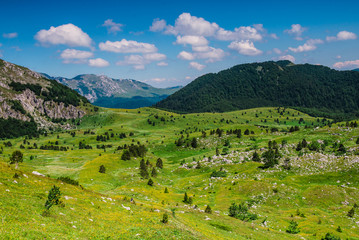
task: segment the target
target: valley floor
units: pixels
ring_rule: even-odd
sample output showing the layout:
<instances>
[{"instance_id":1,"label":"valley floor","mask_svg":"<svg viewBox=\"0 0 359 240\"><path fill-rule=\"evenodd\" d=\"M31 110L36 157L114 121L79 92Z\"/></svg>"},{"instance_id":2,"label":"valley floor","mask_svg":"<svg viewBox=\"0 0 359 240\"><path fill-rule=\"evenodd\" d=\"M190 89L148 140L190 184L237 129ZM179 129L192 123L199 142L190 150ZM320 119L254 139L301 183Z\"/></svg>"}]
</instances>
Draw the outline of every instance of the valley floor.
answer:
<instances>
[{"instance_id":1,"label":"valley floor","mask_svg":"<svg viewBox=\"0 0 359 240\"><path fill-rule=\"evenodd\" d=\"M226 113L177 114L150 108L132 110L114 109L100 109L99 113L84 117L76 130L50 132L37 138L20 138L1 141L0 170L0 239L318 239L322 239L328 233L340 239L359 239L359 139L359 128L353 123L332 123L329 119L314 118L292 109L274 108L259 108ZM44 206L53 185L60 187L62 204L54 206L47 213ZM240 204L249 209L244 214L255 214L257 218L241 220L231 216L229 209L232 203ZM18 149L25 155L18 169L8 163L12 153ZM79 182L80 186L75 186L56 179L60 177L68 177ZM288 233L290 222L298 223L299 233ZM185 193L191 198L192 203L183 202ZM162 223L164 213L168 214L168 223ZM147 163L142 168L142 177L140 166L141 158ZM208 204L213 213L204 212ZM124 151L129 154L130 160L125 160ZM159 157L163 163L163 169L158 164ZM152 187L148 183L150 178L154 181ZM258 161L252 158L258 152ZM102 164L105 172L99 172ZM264 169L265 164L273 164ZM139 146L145 146L146 152Z\"/></svg>"}]
</instances>

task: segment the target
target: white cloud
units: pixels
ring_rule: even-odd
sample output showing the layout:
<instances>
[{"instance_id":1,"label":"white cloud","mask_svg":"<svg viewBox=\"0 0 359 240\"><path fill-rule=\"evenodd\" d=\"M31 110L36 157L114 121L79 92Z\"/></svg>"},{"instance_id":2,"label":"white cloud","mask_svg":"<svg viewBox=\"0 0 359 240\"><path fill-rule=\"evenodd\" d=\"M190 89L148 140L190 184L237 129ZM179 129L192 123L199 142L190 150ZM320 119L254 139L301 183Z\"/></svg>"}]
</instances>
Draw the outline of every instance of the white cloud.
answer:
<instances>
[{"instance_id":1,"label":"white cloud","mask_svg":"<svg viewBox=\"0 0 359 240\"><path fill-rule=\"evenodd\" d=\"M281 56L277 59L282 60L288 60L292 62L293 64L295 62L295 58L291 55L283 55L285 56Z\"/></svg>"},{"instance_id":2,"label":"white cloud","mask_svg":"<svg viewBox=\"0 0 359 240\"><path fill-rule=\"evenodd\" d=\"M343 57L341 55L337 55L336 58L337 59L341 59Z\"/></svg>"},{"instance_id":3,"label":"white cloud","mask_svg":"<svg viewBox=\"0 0 359 240\"><path fill-rule=\"evenodd\" d=\"M235 29L234 31L229 31L225 30L221 27L216 34L216 38L220 40L229 41L250 40L257 41L262 40L262 35L260 34L258 29L249 26L245 27L244 26L236 28ZM263 25L259 23L256 27L261 26L259 29L263 30Z\"/></svg>"},{"instance_id":4,"label":"white cloud","mask_svg":"<svg viewBox=\"0 0 359 240\"><path fill-rule=\"evenodd\" d=\"M168 66L168 63L166 62L161 62L157 63L157 66L162 66L160 67Z\"/></svg>"},{"instance_id":5,"label":"white cloud","mask_svg":"<svg viewBox=\"0 0 359 240\"><path fill-rule=\"evenodd\" d=\"M3 36L5 38L9 38L9 39L18 37L18 33L14 32L12 33L4 33Z\"/></svg>"},{"instance_id":6,"label":"white cloud","mask_svg":"<svg viewBox=\"0 0 359 240\"><path fill-rule=\"evenodd\" d=\"M148 53L150 54L145 54L143 55L144 59L151 61L161 61L166 59L166 55L165 54L157 53Z\"/></svg>"},{"instance_id":7,"label":"white cloud","mask_svg":"<svg viewBox=\"0 0 359 240\"><path fill-rule=\"evenodd\" d=\"M51 26L49 30L41 30L35 35L35 39L44 45L55 45L62 44L72 46L76 46L91 47L92 40L89 36L78 27L72 24L67 24L56 27Z\"/></svg>"},{"instance_id":8,"label":"white cloud","mask_svg":"<svg viewBox=\"0 0 359 240\"><path fill-rule=\"evenodd\" d=\"M359 60L353 60L355 61L350 61L338 62L333 65L334 68L338 68L339 69L344 68L348 68L350 67L355 68L359 68Z\"/></svg>"},{"instance_id":9,"label":"white cloud","mask_svg":"<svg viewBox=\"0 0 359 240\"><path fill-rule=\"evenodd\" d=\"M107 19L109 20L106 20L102 26L106 27L108 31L108 33L112 33L116 34L118 32L122 31L123 24L113 22L113 20L111 19Z\"/></svg>"},{"instance_id":10,"label":"white cloud","mask_svg":"<svg viewBox=\"0 0 359 240\"><path fill-rule=\"evenodd\" d=\"M106 67L110 65L109 62L101 58L98 58L94 59L89 59L88 65L94 67Z\"/></svg>"},{"instance_id":11,"label":"white cloud","mask_svg":"<svg viewBox=\"0 0 359 240\"><path fill-rule=\"evenodd\" d=\"M134 69L144 69L146 65L156 61L161 61L165 59L166 59L166 55L158 53L149 53L151 54L137 55L133 55L125 56L123 60L116 63L118 65L132 65Z\"/></svg>"},{"instance_id":12,"label":"white cloud","mask_svg":"<svg viewBox=\"0 0 359 240\"><path fill-rule=\"evenodd\" d=\"M356 39L357 38L356 34L351 32L346 31L342 31L340 32L335 36L327 36L326 39L328 42L335 41L352 40Z\"/></svg>"},{"instance_id":13,"label":"white cloud","mask_svg":"<svg viewBox=\"0 0 359 240\"><path fill-rule=\"evenodd\" d=\"M164 30L166 28L166 24L167 25L165 20L155 19L154 20L152 24L152 26L150 26L150 31L154 32L158 32Z\"/></svg>"},{"instance_id":14,"label":"white cloud","mask_svg":"<svg viewBox=\"0 0 359 240\"><path fill-rule=\"evenodd\" d=\"M94 56L92 52L76 50L77 49L66 49L61 53L60 57L63 59L86 59Z\"/></svg>"},{"instance_id":15,"label":"white cloud","mask_svg":"<svg viewBox=\"0 0 359 240\"><path fill-rule=\"evenodd\" d=\"M176 44L182 44L184 45L189 44L193 46L203 46L208 45L208 42L206 38L202 36L195 36L188 35L184 36L177 36Z\"/></svg>"},{"instance_id":16,"label":"white cloud","mask_svg":"<svg viewBox=\"0 0 359 240\"><path fill-rule=\"evenodd\" d=\"M292 24L290 29L285 30L284 32L288 33L290 35L294 36L294 39L299 40L303 40L302 36L301 38L302 33L307 29L303 27L299 24Z\"/></svg>"},{"instance_id":17,"label":"white cloud","mask_svg":"<svg viewBox=\"0 0 359 240\"><path fill-rule=\"evenodd\" d=\"M189 64L191 68L192 68L196 69L200 71L204 69L206 66L201 64L197 62L190 62Z\"/></svg>"},{"instance_id":18,"label":"white cloud","mask_svg":"<svg viewBox=\"0 0 359 240\"><path fill-rule=\"evenodd\" d=\"M253 43L247 40L245 41L235 41L231 43L228 47L229 48L236 51L240 54L250 56L254 56L262 54L262 51L256 48L255 47Z\"/></svg>"},{"instance_id":19,"label":"white cloud","mask_svg":"<svg viewBox=\"0 0 359 240\"><path fill-rule=\"evenodd\" d=\"M113 42L109 41L99 43L99 47L102 51L106 51L118 53L150 53L157 52L157 49L158 50L154 44L152 44L140 42L130 40L122 39L121 41L117 41Z\"/></svg>"},{"instance_id":20,"label":"white cloud","mask_svg":"<svg viewBox=\"0 0 359 240\"><path fill-rule=\"evenodd\" d=\"M200 18L193 16L192 17L190 13L183 13L176 19L175 24L175 26L167 26L166 29L166 33L177 35L186 35L207 36L213 36L215 33L219 28L219 26L215 23L211 23L202 18Z\"/></svg>"},{"instance_id":21,"label":"white cloud","mask_svg":"<svg viewBox=\"0 0 359 240\"><path fill-rule=\"evenodd\" d=\"M166 78L152 78L151 81L156 82L163 82L167 80Z\"/></svg>"},{"instance_id":22,"label":"white cloud","mask_svg":"<svg viewBox=\"0 0 359 240\"><path fill-rule=\"evenodd\" d=\"M177 56L177 58L184 60L194 60L195 58L193 54L189 52L184 51L180 52Z\"/></svg>"},{"instance_id":23,"label":"white cloud","mask_svg":"<svg viewBox=\"0 0 359 240\"><path fill-rule=\"evenodd\" d=\"M318 47L315 45L319 44L322 44L323 42L323 40L319 39L308 39L304 45L301 45L296 48L289 47L289 50L296 53L301 52L312 51L316 49Z\"/></svg>"},{"instance_id":24,"label":"white cloud","mask_svg":"<svg viewBox=\"0 0 359 240\"><path fill-rule=\"evenodd\" d=\"M199 51L194 53L195 58L200 59L207 59L206 63L207 62L213 62L222 60L226 55L226 54L223 50L218 48L208 47L207 51Z\"/></svg>"},{"instance_id":25,"label":"white cloud","mask_svg":"<svg viewBox=\"0 0 359 240\"><path fill-rule=\"evenodd\" d=\"M279 54L283 53L282 52L280 49L276 48L273 49L274 53Z\"/></svg>"},{"instance_id":26,"label":"white cloud","mask_svg":"<svg viewBox=\"0 0 359 240\"><path fill-rule=\"evenodd\" d=\"M188 76L186 76L185 79L188 80L192 79L192 77Z\"/></svg>"}]
</instances>

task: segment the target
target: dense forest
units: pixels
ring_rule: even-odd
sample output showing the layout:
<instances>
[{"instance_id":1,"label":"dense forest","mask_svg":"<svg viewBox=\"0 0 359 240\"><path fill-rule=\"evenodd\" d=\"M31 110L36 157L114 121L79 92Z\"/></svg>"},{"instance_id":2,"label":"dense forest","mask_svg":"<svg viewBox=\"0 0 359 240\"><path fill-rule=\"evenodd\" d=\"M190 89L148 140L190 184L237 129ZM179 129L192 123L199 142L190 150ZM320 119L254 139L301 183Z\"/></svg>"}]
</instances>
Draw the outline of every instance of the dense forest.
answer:
<instances>
[{"instance_id":1,"label":"dense forest","mask_svg":"<svg viewBox=\"0 0 359 240\"><path fill-rule=\"evenodd\" d=\"M258 107L273 106L280 106L293 107L314 115L340 119L359 117L359 73L354 71L337 71L324 66L306 64L300 65L296 65L287 60L275 62L271 61L267 62L238 65L215 74L207 74L198 78L185 87L154 106L161 109L165 109L184 113L205 112L221 112Z\"/></svg>"}]
</instances>

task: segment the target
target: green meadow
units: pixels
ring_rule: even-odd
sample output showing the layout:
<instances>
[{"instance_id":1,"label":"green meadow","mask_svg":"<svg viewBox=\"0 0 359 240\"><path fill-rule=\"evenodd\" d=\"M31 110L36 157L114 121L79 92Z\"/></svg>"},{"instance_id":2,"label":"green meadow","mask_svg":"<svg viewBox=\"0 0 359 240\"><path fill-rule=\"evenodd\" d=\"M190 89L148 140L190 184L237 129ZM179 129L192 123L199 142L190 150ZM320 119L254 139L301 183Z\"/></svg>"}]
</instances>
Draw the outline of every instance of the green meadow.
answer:
<instances>
[{"instance_id":1,"label":"green meadow","mask_svg":"<svg viewBox=\"0 0 359 240\"><path fill-rule=\"evenodd\" d=\"M354 121L335 123L329 119L315 118L293 109L273 108L260 108L224 113L179 114L148 108L130 110L101 108L96 114L85 116L75 130L54 130L37 138L20 138L1 141L0 170L0 239L322 239L328 232L339 239L359 239L359 143L359 129ZM244 204L256 218L242 220L228 215L231 203ZM54 206L44 215L45 203L52 185L60 187L62 203ZM277 163L268 168L264 168L264 156L275 140L278 155ZM143 145L147 149L143 156L131 156L130 160L123 160L123 154L131 146ZM19 149L23 154L23 161L17 169L9 161L12 153ZM140 160L145 159L149 178L140 176ZM79 182L78 187L56 179L60 177L68 177ZM299 233L287 233L291 221L298 223ZM67 151L43 149L47 146L57 146ZM185 192L192 200L192 204L183 202ZM260 161L253 161L252 157L255 152L260 156ZM159 158L163 161L163 168L155 166ZM168 216L168 223L161 222L165 212ZM304 138L307 145L297 148ZM204 212L208 204L213 213ZM102 164L105 169L104 173L98 172ZM150 177L153 181L153 186L147 185ZM157 176L150 176L154 168ZM216 177L214 171L224 174ZM355 214L347 216L352 208Z\"/></svg>"}]
</instances>

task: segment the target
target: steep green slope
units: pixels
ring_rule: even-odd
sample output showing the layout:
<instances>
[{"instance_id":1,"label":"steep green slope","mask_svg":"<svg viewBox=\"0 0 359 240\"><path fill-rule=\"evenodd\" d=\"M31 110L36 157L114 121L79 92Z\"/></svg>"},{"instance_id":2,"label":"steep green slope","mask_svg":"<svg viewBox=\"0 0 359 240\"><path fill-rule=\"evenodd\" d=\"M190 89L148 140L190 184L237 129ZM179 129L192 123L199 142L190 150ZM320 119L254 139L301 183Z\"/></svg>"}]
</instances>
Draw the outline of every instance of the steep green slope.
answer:
<instances>
[{"instance_id":1,"label":"steep green slope","mask_svg":"<svg viewBox=\"0 0 359 240\"><path fill-rule=\"evenodd\" d=\"M296 107L308 112L331 116L347 116L352 117L359 114L359 73L352 71L337 71L327 67L307 64L301 65L295 65L288 61L280 61L276 62L269 62L246 64L238 65L215 74L207 74L198 78L182 89L155 105L156 108L167 109L180 112L222 112L256 107L271 106L279 106Z\"/></svg>"}]
</instances>

